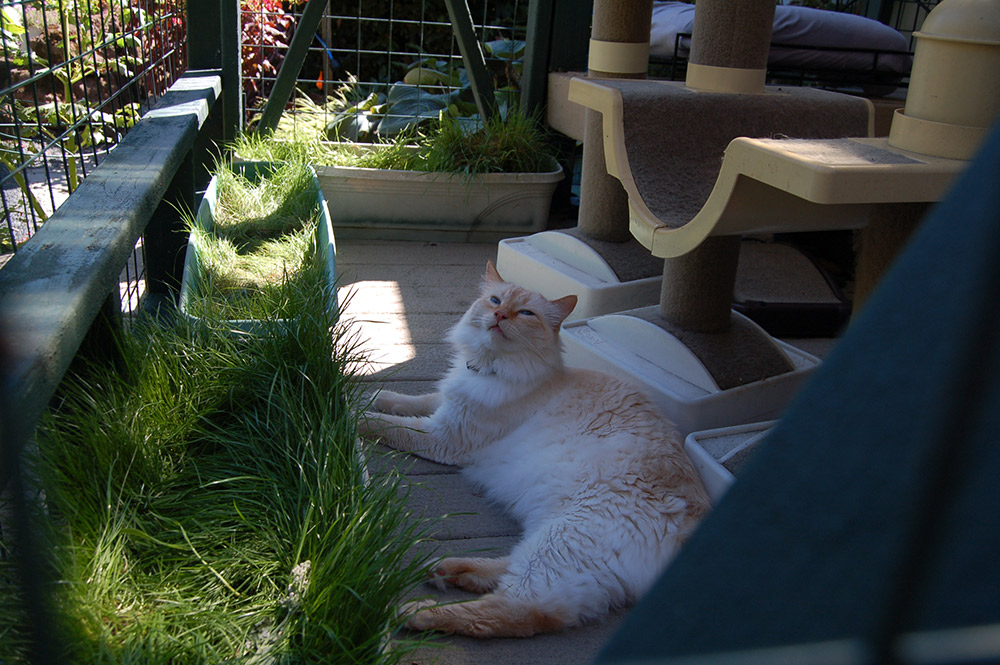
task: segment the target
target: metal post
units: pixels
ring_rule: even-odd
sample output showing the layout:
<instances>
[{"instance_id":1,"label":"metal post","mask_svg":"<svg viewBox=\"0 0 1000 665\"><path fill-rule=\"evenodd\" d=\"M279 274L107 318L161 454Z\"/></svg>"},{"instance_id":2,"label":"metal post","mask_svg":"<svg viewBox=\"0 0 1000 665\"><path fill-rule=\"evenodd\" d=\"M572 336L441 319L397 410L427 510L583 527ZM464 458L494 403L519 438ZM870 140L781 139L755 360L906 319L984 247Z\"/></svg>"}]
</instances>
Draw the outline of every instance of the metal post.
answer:
<instances>
[{"instance_id":1,"label":"metal post","mask_svg":"<svg viewBox=\"0 0 1000 665\"><path fill-rule=\"evenodd\" d=\"M545 99L547 69L552 36L553 0L531 0L529 4L524 65L521 81L521 107L529 116L544 105Z\"/></svg>"},{"instance_id":2,"label":"metal post","mask_svg":"<svg viewBox=\"0 0 1000 665\"><path fill-rule=\"evenodd\" d=\"M480 114L484 121L490 120L496 112L496 103L494 97L494 88L491 75L487 69L481 46L476 36L468 3L463 0L445 0L455 36L470 80L470 85Z\"/></svg>"},{"instance_id":3,"label":"metal post","mask_svg":"<svg viewBox=\"0 0 1000 665\"><path fill-rule=\"evenodd\" d=\"M193 69L218 69L222 63L222 44L219 39L222 28L223 14L220 10L223 3L221 0L188 0L187 7L187 50L188 68Z\"/></svg>"},{"instance_id":4,"label":"metal post","mask_svg":"<svg viewBox=\"0 0 1000 665\"><path fill-rule=\"evenodd\" d=\"M279 69L274 86L262 112L256 131L264 136L274 131L294 88L295 82L328 5L328 0L308 0L294 32L287 54Z\"/></svg>"},{"instance_id":5,"label":"metal post","mask_svg":"<svg viewBox=\"0 0 1000 665\"><path fill-rule=\"evenodd\" d=\"M147 293L154 297L162 297L179 289L183 268L185 241L180 210L194 211L195 202L194 156L192 151L186 155L146 227L143 238Z\"/></svg>"},{"instance_id":6,"label":"metal post","mask_svg":"<svg viewBox=\"0 0 1000 665\"><path fill-rule=\"evenodd\" d=\"M228 142L235 139L242 130L243 124L243 102L241 68L242 61L241 46L241 21L239 0L221 0L222 27L217 35L221 34L221 63L215 66L222 68L223 92L222 96L223 106L223 139Z\"/></svg>"}]
</instances>

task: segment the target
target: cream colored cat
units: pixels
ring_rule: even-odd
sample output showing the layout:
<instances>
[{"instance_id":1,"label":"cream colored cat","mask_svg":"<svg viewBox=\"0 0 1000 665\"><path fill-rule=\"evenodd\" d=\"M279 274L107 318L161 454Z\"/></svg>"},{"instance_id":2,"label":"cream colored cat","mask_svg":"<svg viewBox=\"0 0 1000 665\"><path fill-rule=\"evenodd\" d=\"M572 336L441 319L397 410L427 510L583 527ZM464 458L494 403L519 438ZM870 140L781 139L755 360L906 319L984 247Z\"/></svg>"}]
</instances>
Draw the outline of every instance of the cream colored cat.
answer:
<instances>
[{"instance_id":1,"label":"cream colored cat","mask_svg":"<svg viewBox=\"0 0 1000 665\"><path fill-rule=\"evenodd\" d=\"M446 558L436 564L435 580L485 595L469 602L445 604L421 600L406 607L409 627L485 637L530 635L575 625L632 602L648 588L709 508L709 500L672 424L636 388L607 374L563 367L559 328L577 302L574 295L552 301L503 280L489 262L481 295L451 331L450 340L457 349L452 367L434 394L413 397L382 390L362 426L366 438L379 438L387 445L437 462L465 467L463 472L521 521L525 535L506 558Z\"/></svg>"}]
</instances>

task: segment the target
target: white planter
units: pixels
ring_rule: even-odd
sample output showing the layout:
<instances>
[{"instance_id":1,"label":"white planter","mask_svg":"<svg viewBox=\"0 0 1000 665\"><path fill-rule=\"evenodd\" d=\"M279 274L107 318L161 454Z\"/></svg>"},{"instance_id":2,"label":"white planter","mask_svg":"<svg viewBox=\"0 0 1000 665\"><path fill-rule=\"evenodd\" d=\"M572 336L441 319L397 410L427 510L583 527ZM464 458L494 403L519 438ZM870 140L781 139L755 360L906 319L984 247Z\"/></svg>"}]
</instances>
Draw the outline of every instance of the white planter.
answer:
<instances>
[{"instance_id":1,"label":"white planter","mask_svg":"<svg viewBox=\"0 0 1000 665\"><path fill-rule=\"evenodd\" d=\"M331 218L341 237L375 237L387 239L486 241L544 230L547 225L552 195L563 174L561 166L554 162L552 170L542 173L485 174L468 180L462 176L440 173L333 166L315 166L324 195L330 203Z\"/></svg>"},{"instance_id":2,"label":"white planter","mask_svg":"<svg viewBox=\"0 0 1000 665\"><path fill-rule=\"evenodd\" d=\"M332 314L337 311L335 256L336 252L332 225L327 204L321 189L317 186L317 204L320 214L316 230L317 242L317 250L323 257L324 278L330 295L330 300L327 305ZM178 306L183 316L193 321L199 320L191 312L191 303L197 292L200 280L200 271L198 247L190 235L186 251ZM216 204L218 200L217 177L212 177L197 211L195 222L201 229L210 230L214 224ZM242 169L250 175L263 176L271 167L270 163L246 161L234 164L234 168ZM256 333L261 324L256 320L231 320L226 322L232 331L250 334Z\"/></svg>"}]
</instances>

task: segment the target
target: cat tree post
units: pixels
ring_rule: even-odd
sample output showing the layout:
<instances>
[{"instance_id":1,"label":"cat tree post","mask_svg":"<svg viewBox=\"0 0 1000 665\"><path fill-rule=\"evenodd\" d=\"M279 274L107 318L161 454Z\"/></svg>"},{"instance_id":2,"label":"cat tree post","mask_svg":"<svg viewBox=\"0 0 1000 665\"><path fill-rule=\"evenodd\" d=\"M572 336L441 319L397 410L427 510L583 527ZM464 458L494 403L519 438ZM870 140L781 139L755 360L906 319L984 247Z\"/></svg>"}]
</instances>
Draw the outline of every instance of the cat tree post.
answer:
<instances>
[{"instance_id":1,"label":"cat tree post","mask_svg":"<svg viewBox=\"0 0 1000 665\"><path fill-rule=\"evenodd\" d=\"M895 112L890 130L889 145L909 152L951 159L971 160L1000 114L1000 87L996 83L1000 67L1000 3L996 0L945 0L928 15L916 37L917 41L905 107ZM860 232L856 274L855 310L860 307L931 206L926 203L912 203L903 205L881 206L875 212L869 225Z\"/></svg>"},{"instance_id":2,"label":"cat tree post","mask_svg":"<svg viewBox=\"0 0 1000 665\"><path fill-rule=\"evenodd\" d=\"M588 66L588 78L645 78L648 65L649 37L651 24L652 0L595 0ZM624 242L629 239L627 197L619 181L606 172L601 114L588 109L585 118L581 181L581 195L578 222L578 230L588 237L611 242Z\"/></svg>"},{"instance_id":3,"label":"cat tree post","mask_svg":"<svg viewBox=\"0 0 1000 665\"><path fill-rule=\"evenodd\" d=\"M751 0L737 3L730 0L698 0L694 23L691 54L685 85L698 90L734 93L763 93L765 77L775 6L772 0ZM710 238L695 250L682 257L665 260L659 313L669 324L699 332L722 332L729 329L740 242L738 237Z\"/></svg>"}]
</instances>

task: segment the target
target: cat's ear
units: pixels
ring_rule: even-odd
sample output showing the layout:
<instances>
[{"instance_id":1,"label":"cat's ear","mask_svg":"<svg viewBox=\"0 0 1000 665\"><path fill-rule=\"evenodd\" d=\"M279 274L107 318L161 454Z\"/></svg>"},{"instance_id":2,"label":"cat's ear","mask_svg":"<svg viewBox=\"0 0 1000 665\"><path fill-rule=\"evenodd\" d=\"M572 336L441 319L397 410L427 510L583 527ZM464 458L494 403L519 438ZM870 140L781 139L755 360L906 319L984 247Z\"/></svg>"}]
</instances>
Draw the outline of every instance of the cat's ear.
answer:
<instances>
[{"instance_id":1,"label":"cat's ear","mask_svg":"<svg viewBox=\"0 0 1000 665\"><path fill-rule=\"evenodd\" d=\"M569 315L576 306L578 299L576 295L568 295L553 301L550 301L555 307L558 317L557 326L561 324Z\"/></svg>"},{"instance_id":2,"label":"cat's ear","mask_svg":"<svg viewBox=\"0 0 1000 665\"><path fill-rule=\"evenodd\" d=\"M505 281L502 278L491 260L487 261L486 271L484 276L486 283L501 283Z\"/></svg>"}]
</instances>

